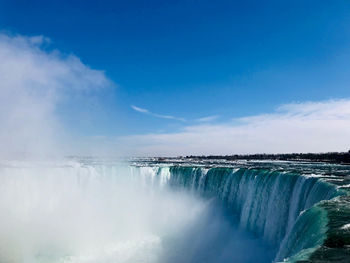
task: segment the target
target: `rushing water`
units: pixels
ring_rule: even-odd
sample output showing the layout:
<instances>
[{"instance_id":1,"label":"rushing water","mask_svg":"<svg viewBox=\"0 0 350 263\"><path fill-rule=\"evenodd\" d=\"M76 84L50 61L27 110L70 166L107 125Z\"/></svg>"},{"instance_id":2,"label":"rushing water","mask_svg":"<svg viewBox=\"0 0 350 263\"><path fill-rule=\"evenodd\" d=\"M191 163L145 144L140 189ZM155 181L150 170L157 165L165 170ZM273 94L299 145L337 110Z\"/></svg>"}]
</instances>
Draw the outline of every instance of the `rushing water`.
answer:
<instances>
[{"instance_id":1,"label":"rushing water","mask_svg":"<svg viewBox=\"0 0 350 263\"><path fill-rule=\"evenodd\" d=\"M318 164L248 162L234 163L153 162L149 160L122 164L109 161L83 160L71 160L58 162L2 162L0 166L0 262L80 262L165 262L259 262L311 260L317 261L321 258L326 262L349 262L350 210L348 195L350 168L345 166Z\"/></svg>"}]
</instances>

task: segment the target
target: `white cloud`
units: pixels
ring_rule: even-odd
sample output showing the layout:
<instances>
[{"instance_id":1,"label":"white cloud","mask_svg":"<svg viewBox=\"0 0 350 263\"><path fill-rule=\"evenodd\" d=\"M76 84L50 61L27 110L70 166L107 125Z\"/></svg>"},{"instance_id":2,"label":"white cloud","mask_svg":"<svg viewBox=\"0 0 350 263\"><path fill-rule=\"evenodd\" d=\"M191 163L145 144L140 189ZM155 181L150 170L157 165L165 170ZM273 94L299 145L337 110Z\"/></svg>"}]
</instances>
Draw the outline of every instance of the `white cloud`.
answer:
<instances>
[{"instance_id":1,"label":"white cloud","mask_svg":"<svg viewBox=\"0 0 350 263\"><path fill-rule=\"evenodd\" d=\"M188 126L179 132L169 133L128 136L120 139L123 144L128 146L130 154L145 155L151 156L160 155L172 156L177 155L200 154L273 153L298 152L310 152L343 151L350 149L350 98L341 100L332 100L320 102L307 102L282 105L273 113L235 119L231 122L219 125L198 125Z\"/></svg>"},{"instance_id":2,"label":"white cloud","mask_svg":"<svg viewBox=\"0 0 350 263\"><path fill-rule=\"evenodd\" d=\"M135 106L136 105L131 105L130 107L134 110L141 113L149 115L154 117L166 119L170 119L174 120L183 121L183 122L187 120L186 119L173 116L169 115L164 115L151 112L149 110Z\"/></svg>"},{"instance_id":3,"label":"white cloud","mask_svg":"<svg viewBox=\"0 0 350 263\"><path fill-rule=\"evenodd\" d=\"M196 121L201 122L210 122L215 120L219 118L219 116L217 115L210 115L212 116L208 116L196 119Z\"/></svg>"},{"instance_id":4,"label":"white cloud","mask_svg":"<svg viewBox=\"0 0 350 263\"><path fill-rule=\"evenodd\" d=\"M38 155L44 155L50 152L56 152L60 146L65 145L62 141L58 144L59 137L63 136L64 131L55 113L57 105L65 96L69 97L73 93L85 93L109 85L110 83L103 72L92 69L85 65L75 55L65 55L56 50L47 51L46 47L51 41L43 36L28 37L24 36L12 36L5 34L0 34L0 143L1 147L0 156Z\"/></svg>"}]
</instances>

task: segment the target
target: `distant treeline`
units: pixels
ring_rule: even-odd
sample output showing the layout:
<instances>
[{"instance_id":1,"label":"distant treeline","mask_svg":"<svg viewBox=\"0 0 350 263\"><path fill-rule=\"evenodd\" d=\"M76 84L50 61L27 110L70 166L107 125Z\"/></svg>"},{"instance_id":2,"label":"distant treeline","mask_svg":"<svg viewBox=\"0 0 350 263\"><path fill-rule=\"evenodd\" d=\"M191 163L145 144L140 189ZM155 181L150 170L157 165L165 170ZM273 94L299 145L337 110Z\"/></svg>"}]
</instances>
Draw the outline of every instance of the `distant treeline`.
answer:
<instances>
[{"instance_id":1,"label":"distant treeline","mask_svg":"<svg viewBox=\"0 0 350 263\"><path fill-rule=\"evenodd\" d=\"M236 160L274 160L297 161L301 161L324 162L345 164L350 164L350 150L347 152L339 152L317 153L301 153L279 154L261 154L239 155L227 155L223 156L219 155L201 156L186 156L186 158L209 160L212 159Z\"/></svg>"}]
</instances>

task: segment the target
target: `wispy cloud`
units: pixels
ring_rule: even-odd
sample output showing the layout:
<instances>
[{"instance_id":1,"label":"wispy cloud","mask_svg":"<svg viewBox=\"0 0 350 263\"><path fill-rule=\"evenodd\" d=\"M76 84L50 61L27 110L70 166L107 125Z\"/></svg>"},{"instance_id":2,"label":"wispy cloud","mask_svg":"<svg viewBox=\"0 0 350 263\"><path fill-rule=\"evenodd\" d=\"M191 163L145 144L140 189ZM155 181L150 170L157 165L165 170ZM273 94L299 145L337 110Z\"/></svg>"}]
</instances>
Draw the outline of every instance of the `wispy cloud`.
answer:
<instances>
[{"instance_id":1,"label":"wispy cloud","mask_svg":"<svg viewBox=\"0 0 350 263\"><path fill-rule=\"evenodd\" d=\"M136 111L143 113L150 114L150 112L146 109L140 108L136 106L132 105L131 104L131 108L135 110Z\"/></svg>"},{"instance_id":2,"label":"wispy cloud","mask_svg":"<svg viewBox=\"0 0 350 263\"><path fill-rule=\"evenodd\" d=\"M118 139L129 148L130 154L147 155L169 155L206 154L264 153L305 152L344 151L350 150L350 99L342 99L317 102L303 102L283 105L271 113L244 117L218 125L210 123L188 126L178 132L129 136Z\"/></svg>"},{"instance_id":3,"label":"wispy cloud","mask_svg":"<svg viewBox=\"0 0 350 263\"><path fill-rule=\"evenodd\" d=\"M131 105L131 108L136 111L141 113L149 115L155 117L159 118L168 119L176 120L184 122L186 121L186 119L173 116L169 115L158 114L156 113L151 112L147 109L141 108L134 105Z\"/></svg>"},{"instance_id":4,"label":"wispy cloud","mask_svg":"<svg viewBox=\"0 0 350 263\"><path fill-rule=\"evenodd\" d=\"M215 120L219 118L219 115L210 115L212 116L208 116L196 119L197 122L210 122Z\"/></svg>"}]
</instances>

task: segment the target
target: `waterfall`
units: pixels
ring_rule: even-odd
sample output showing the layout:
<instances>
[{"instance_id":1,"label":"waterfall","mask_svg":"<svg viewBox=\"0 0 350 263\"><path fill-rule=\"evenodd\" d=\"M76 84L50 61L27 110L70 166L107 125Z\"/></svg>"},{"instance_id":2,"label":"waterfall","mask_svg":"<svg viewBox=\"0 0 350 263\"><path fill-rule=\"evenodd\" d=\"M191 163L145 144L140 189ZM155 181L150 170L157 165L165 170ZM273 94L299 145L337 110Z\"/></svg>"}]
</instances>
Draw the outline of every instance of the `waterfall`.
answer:
<instances>
[{"instance_id":1,"label":"waterfall","mask_svg":"<svg viewBox=\"0 0 350 263\"><path fill-rule=\"evenodd\" d=\"M165 179L168 185L174 188L181 188L189 190L204 197L213 197L219 199L229 213L235 217L241 228L254 234L276 249L276 262L289 258L292 263L294 259L306 259L325 242L328 222L327 213L319 203L323 200L329 200L345 194L334 185L329 183L318 177L290 172L273 171L266 169L234 168L210 168L177 166L153 168L153 180L158 177L162 183ZM145 174L149 167L139 167L139 174Z\"/></svg>"},{"instance_id":2,"label":"waterfall","mask_svg":"<svg viewBox=\"0 0 350 263\"><path fill-rule=\"evenodd\" d=\"M51 263L129 262L166 263L184 262L194 263L206 261L224 263L233 262L297 262L326 259L332 262L349 262L350 219L350 198L346 190L349 180L338 176L316 176L311 173L305 175L295 170L254 167L238 165L230 167L211 167L155 163L121 164L89 161L66 161L59 163L31 163L1 162L0 167L0 209L3 213L0 223L0 262Z\"/></svg>"}]
</instances>

